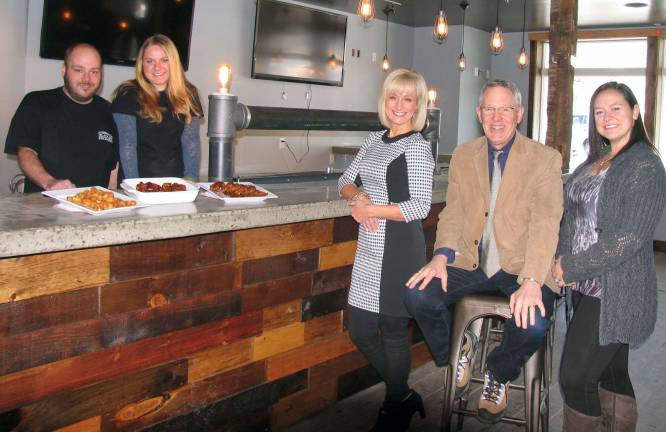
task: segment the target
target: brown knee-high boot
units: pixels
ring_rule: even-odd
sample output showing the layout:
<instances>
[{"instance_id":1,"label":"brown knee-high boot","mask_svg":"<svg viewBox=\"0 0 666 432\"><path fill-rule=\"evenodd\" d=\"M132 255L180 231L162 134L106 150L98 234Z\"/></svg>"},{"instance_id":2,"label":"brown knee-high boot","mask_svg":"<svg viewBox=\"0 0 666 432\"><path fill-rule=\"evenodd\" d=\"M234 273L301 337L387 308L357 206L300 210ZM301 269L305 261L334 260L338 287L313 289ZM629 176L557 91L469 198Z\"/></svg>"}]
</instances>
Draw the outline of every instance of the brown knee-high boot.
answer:
<instances>
[{"instance_id":1,"label":"brown knee-high boot","mask_svg":"<svg viewBox=\"0 0 666 432\"><path fill-rule=\"evenodd\" d=\"M637 409L635 399L629 396L614 393L599 386L599 396L601 404L602 414L602 431L607 432L633 432L636 430L637 418Z\"/></svg>"},{"instance_id":2,"label":"brown knee-high boot","mask_svg":"<svg viewBox=\"0 0 666 432\"><path fill-rule=\"evenodd\" d=\"M601 432L602 416L591 416L583 414L564 404L563 417L563 425L562 432Z\"/></svg>"}]
</instances>

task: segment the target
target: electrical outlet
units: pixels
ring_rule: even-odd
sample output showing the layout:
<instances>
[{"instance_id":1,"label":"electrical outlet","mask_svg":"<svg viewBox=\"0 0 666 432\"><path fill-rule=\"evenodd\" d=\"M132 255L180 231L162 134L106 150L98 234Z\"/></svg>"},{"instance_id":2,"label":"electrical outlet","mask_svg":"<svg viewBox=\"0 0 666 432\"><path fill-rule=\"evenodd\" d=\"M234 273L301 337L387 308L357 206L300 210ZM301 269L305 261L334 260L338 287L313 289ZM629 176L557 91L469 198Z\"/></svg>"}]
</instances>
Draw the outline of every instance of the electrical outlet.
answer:
<instances>
[{"instance_id":1,"label":"electrical outlet","mask_svg":"<svg viewBox=\"0 0 666 432\"><path fill-rule=\"evenodd\" d=\"M284 137L280 137L279 140L279 149L285 149L287 144L287 139Z\"/></svg>"}]
</instances>

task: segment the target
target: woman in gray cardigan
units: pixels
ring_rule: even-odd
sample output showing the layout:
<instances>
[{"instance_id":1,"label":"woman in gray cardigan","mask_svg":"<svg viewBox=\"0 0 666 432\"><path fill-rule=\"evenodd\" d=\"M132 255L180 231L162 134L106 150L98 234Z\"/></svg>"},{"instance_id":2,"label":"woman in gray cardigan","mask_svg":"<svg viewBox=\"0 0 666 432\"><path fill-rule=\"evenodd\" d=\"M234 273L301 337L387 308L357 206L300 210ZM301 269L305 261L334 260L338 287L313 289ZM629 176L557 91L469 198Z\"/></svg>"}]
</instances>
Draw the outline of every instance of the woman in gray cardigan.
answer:
<instances>
[{"instance_id":1,"label":"woman in gray cardigan","mask_svg":"<svg viewBox=\"0 0 666 432\"><path fill-rule=\"evenodd\" d=\"M590 105L589 158L569 177L565 191L565 207L553 276L560 286L571 286L575 311L567 332L560 370L560 382L564 398L564 431L635 431L637 418L635 397L628 373L628 352L648 339L654 328L657 310L657 289L653 250L653 235L666 203L666 176L663 165L653 145L647 137L635 96L625 84L610 82L599 87L592 96Z\"/></svg>"}]
</instances>

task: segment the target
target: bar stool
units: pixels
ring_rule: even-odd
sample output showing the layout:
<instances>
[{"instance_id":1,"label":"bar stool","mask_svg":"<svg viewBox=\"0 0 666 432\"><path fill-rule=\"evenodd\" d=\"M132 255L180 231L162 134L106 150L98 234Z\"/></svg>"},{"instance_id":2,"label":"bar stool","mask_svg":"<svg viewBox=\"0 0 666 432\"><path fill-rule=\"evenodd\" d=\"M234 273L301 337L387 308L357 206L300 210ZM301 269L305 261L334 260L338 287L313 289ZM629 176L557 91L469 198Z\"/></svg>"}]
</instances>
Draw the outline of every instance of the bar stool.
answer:
<instances>
[{"instance_id":1,"label":"bar stool","mask_svg":"<svg viewBox=\"0 0 666 432\"><path fill-rule=\"evenodd\" d=\"M464 407L455 407L454 402L456 371L456 367L459 357L464 332L471 322L478 318L498 316L506 319L510 318L509 298L503 296L495 295L468 295L457 303L455 307L449 352L449 364L444 367L444 396L441 426L441 432L451 432L451 419L453 412L460 416L467 415L476 415L475 411L469 410ZM548 414L549 406L548 387L550 380L550 371L551 367L550 356L552 336L548 335L544 339L542 346L532 355L523 368L524 385L517 385L511 384L510 388L524 390L525 412L525 419L506 416L502 418L502 422L525 426L525 430L529 432L538 432L540 423L544 432L548 432Z\"/></svg>"}]
</instances>

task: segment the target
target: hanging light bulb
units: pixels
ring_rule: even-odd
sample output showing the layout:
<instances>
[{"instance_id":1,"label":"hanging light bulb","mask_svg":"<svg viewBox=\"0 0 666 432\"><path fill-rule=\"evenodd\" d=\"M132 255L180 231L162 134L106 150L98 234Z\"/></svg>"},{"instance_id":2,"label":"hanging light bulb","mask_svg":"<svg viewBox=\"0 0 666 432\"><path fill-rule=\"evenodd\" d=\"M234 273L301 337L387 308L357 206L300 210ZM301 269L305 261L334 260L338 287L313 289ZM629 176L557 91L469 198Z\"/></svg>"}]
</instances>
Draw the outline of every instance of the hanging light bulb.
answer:
<instances>
[{"instance_id":1,"label":"hanging light bulb","mask_svg":"<svg viewBox=\"0 0 666 432\"><path fill-rule=\"evenodd\" d=\"M390 63L388 58L386 54L385 54L383 58L382 65L382 71L387 72L390 68Z\"/></svg>"},{"instance_id":2,"label":"hanging light bulb","mask_svg":"<svg viewBox=\"0 0 666 432\"><path fill-rule=\"evenodd\" d=\"M375 15L375 9L374 0L359 0L357 9L357 13L363 23L371 21Z\"/></svg>"},{"instance_id":3,"label":"hanging light bulb","mask_svg":"<svg viewBox=\"0 0 666 432\"><path fill-rule=\"evenodd\" d=\"M440 8L439 12L436 17L434 24L433 33L433 37L436 42L441 44L448 36L449 28L447 17L445 12L443 8L443 0L440 0Z\"/></svg>"},{"instance_id":4,"label":"hanging light bulb","mask_svg":"<svg viewBox=\"0 0 666 432\"><path fill-rule=\"evenodd\" d=\"M504 40L503 36L502 31L499 26L499 0L497 0L497 5L496 26L491 34L490 39L490 50L493 55L497 55L500 54L504 47Z\"/></svg>"},{"instance_id":5,"label":"hanging light bulb","mask_svg":"<svg viewBox=\"0 0 666 432\"><path fill-rule=\"evenodd\" d=\"M389 18L389 14L394 12L394 9L391 7L387 7L382 11L385 13L386 17L385 50L385 54L382 61L382 71L387 72L390 68L390 64L388 56L388 38Z\"/></svg>"},{"instance_id":6,"label":"hanging light bulb","mask_svg":"<svg viewBox=\"0 0 666 432\"><path fill-rule=\"evenodd\" d=\"M428 108L434 108L437 95L437 91L433 88L429 88L427 96L428 102Z\"/></svg>"},{"instance_id":7,"label":"hanging light bulb","mask_svg":"<svg viewBox=\"0 0 666 432\"><path fill-rule=\"evenodd\" d=\"M524 39L525 41L525 32L526 10L526 0L523 0L523 17L522 40L522 47L519 53L517 60L518 67L521 69L525 69L527 67L529 60L525 48Z\"/></svg>"},{"instance_id":8,"label":"hanging light bulb","mask_svg":"<svg viewBox=\"0 0 666 432\"><path fill-rule=\"evenodd\" d=\"M467 65L466 58L464 52L461 52L458 58L458 68L461 72L465 70Z\"/></svg>"},{"instance_id":9,"label":"hanging light bulb","mask_svg":"<svg viewBox=\"0 0 666 432\"><path fill-rule=\"evenodd\" d=\"M520 51L519 55L517 59L518 67L521 69L525 69L528 65L528 57L525 49L523 46Z\"/></svg>"},{"instance_id":10,"label":"hanging light bulb","mask_svg":"<svg viewBox=\"0 0 666 432\"><path fill-rule=\"evenodd\" d=\"M461 72L465 70L467 65L466 58L464 51L465 22L466 10L469 5L466 0L463 0L459 5L463 11L462 24L462 33L461 50L460 54L458 58L458 68Z\"/></svg>"}]
</instances>

